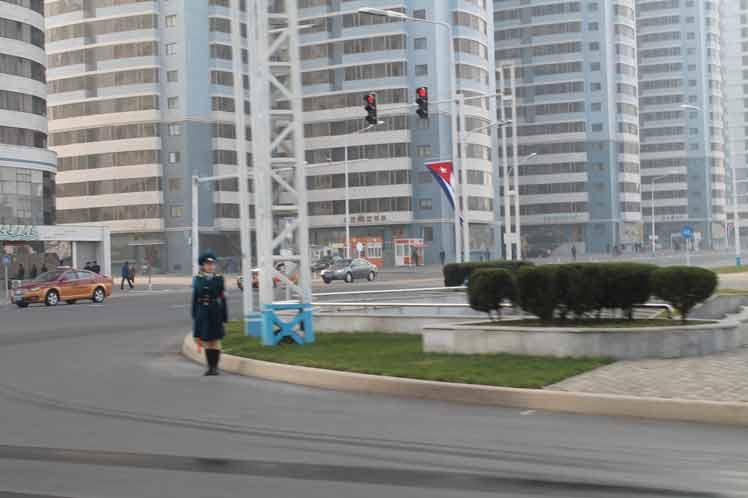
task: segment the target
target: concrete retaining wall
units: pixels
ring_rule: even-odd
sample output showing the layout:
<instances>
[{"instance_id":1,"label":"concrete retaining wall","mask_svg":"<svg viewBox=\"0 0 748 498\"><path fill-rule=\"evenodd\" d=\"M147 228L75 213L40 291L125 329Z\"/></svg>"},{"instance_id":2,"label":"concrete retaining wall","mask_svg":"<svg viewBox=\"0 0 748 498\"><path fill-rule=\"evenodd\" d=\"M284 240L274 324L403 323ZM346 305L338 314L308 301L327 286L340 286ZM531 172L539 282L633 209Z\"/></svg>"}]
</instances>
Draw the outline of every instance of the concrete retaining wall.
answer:
<instances>
[{"instance_id":1,"label":"concrete retaining wall","mask_svg":"<svg viewBox=\"0 0 748 498\"><path fill-rule=\"evenodd\" d=\"M720 319L724 318L729 314L735 314L740 312L744 306L748 306L748 296L734 295L716 295L700 305L690 313L690 317L696 319Z\"/></svg>"},{"instance_id":2,"label":"concrete retaining wall","mask_svg":"<svg viewBox=\"0 0 748 498\"><path fill-rule=\"evenodd\" d=\"M424 327L422 334L424 352L463 354L484 354L507 353L524 355L560 357L603 357L619 359L667 358L694 357L735 350L748 343L748 324L742 322L748 318L742 316L728 318L716 324L633 329L555 328L551 327L537 328L513 326L509 323L503 327L476 323Z\"/></svg>"},{"instance_id":3,"label":"concrete retaining wall","mask_svg":"<svg viewBox=\"0 0 748 498\"><path fill-rule=\"evenodd\" d=\"M454 323L465 322L466 316L436 316L394 314L340 313L326 313L316 313L314 317L315 327L319 331L340 333L347 332L374 332L397 333L420 335L424 326L435 324Z\"/></svg>"}]
</instances>

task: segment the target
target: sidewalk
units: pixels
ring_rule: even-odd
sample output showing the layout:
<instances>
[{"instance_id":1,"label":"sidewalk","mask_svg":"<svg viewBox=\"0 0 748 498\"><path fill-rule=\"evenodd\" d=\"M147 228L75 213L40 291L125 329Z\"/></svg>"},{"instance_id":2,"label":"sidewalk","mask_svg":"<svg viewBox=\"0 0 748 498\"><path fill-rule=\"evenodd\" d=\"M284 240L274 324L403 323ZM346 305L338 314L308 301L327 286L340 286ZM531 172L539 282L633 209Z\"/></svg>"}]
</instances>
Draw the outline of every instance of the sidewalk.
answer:
<instances>
[{"instance_id":1,"label":"sidewalk","mask_svg":"<svg viewBox=\"0 0 748 498\"><path fill-rule=\"evenodd\" d=\"M748 347L736 352L702 357L666 360L621 361L547 387L548 390L581 392L586 393L622 395L732 402L748 402Z\"/></svg>"}]
</instances>

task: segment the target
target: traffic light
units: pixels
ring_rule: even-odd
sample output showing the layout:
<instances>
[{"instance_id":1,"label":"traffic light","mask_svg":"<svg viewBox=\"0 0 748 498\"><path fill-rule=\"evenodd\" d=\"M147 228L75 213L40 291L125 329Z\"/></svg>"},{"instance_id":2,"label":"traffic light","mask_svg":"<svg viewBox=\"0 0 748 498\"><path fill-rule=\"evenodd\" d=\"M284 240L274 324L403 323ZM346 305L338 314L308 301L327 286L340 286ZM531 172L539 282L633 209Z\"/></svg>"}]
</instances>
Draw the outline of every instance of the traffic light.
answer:
<instances>
[{"instance_id":1,"label":"traffic light","mask_svg":"<svg viewBox=\"0 0 748 498\"><path fill-rule=\"evenodd\" d=\"M416 103L418 107L417 111L417 115L422 119L428 119L429 115L428 92L428 87L419 87L416 91Z\"/></svg>"},{"instance_id":2,"label":"traffic light","mask_svg":"<svg viewBox=\"0 0 748 498\"><path fill-rule=\"evenodd\" d=\"M367 113L366 122L371 125L375 125L378 123L377 104L377 98L375 93L371 93L364 96L365 105L365 109Z\"/></svg>"}]
</instances>

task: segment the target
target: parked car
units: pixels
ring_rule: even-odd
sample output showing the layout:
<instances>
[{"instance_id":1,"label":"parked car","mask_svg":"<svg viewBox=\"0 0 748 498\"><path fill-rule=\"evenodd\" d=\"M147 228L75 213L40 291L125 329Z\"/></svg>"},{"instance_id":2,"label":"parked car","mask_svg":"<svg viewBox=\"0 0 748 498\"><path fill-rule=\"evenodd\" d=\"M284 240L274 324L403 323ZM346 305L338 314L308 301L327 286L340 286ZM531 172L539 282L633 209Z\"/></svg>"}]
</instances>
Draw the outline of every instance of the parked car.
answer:
<instances>
[{"instance_id":1,"label":"parked car","mask_svg":"<svg viewBox=\"0 0 748 498\"><path fill-rule=\"evenodd\" d=\"M310 268L312 272L320 272L328 268L332 265L344 259L339 256L335 255L336 256L323 256L317 261L312 264Z\"/></svg>"},{"instance_id":2,"label":"parked car","mask_svg":"<svg viewBox=\"0 0 748 498\"><path fill-rule=\"evenodd\" d=\"M112 294L113 278L85 270L63 269L58 270L42 273L33 280L16 287L12 295L12 301L19 307L24 308L33 303L43 303L48 306L56 306L61 300L73 305L78 300L91 300L95 303L100 303Z\"/></svg>"},{"instance_id":3,"label":"parked car","mask_svg":"<svg viewBox=\"0 0 748 498\"><path fill-rule=\"evenodd\" d=\"M291 271L287 271L288 265L284 263L282 263L276 266L276 270L286 274L293 284L297 284L299 277L298 272L294 264L290 270ZM256 268L252 270L252 287L255 289L259 288L259 277L260 269ZM281 284L281 278L277 276L273 276L273 287L276 287ZM243 291L244 287L243 282L243 278L241 275L237 280L237 287Z\"/></svg>"},{"instance_id":4,"label":"parked car","mask_svg":"<svg viewBox=\"0 0 748 498\"><path fill-rule=\"evenodd\" d=\"M374 281L378 273L377 266L364 259L358 258L351 260L343 260L334 264L329 268L322 271L321 274L323 281L328 284L335 280L342 280L348 283L352 283L355 279L366 279L369 281Z\"/></svg>"}]
</instances>

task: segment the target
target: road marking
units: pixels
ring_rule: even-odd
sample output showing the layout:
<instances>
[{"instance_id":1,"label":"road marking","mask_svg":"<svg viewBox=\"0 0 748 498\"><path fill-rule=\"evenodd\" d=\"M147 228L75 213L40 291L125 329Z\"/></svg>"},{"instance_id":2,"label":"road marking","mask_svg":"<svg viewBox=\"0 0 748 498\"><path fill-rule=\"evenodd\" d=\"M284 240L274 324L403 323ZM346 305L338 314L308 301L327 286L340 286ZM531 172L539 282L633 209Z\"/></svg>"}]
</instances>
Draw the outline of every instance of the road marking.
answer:
<instances>
[{"instance_id":1,"label":"road marking","mask_svg":"<svg viewBox=\"0 0 748 498\"><path fill-rule=\"evenodd\" d=\"M169 308L174 309L182 309L187 308L191 305L187 304L176 304L178 305L173 305L169 306Z\"/></svg>"},{"instance_id":2,"label":"road marking","mask_svg":"<svg viewBox=\"0 0 748 498\"><path fill-rule=\"evenodd\" d=\"M523 416L531 415L535 413L535 410L527 410L520 413Z\"/></svg>"}]
</instances>

